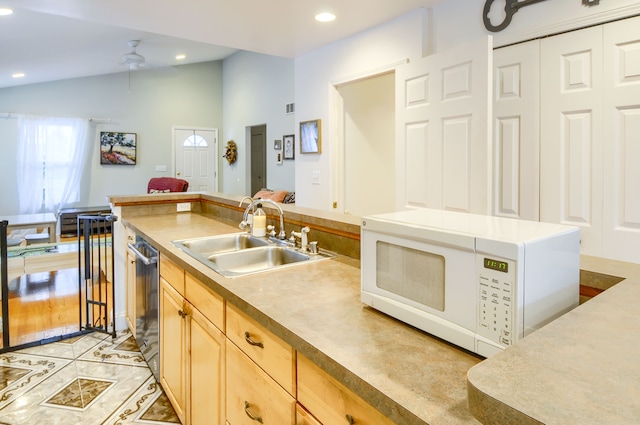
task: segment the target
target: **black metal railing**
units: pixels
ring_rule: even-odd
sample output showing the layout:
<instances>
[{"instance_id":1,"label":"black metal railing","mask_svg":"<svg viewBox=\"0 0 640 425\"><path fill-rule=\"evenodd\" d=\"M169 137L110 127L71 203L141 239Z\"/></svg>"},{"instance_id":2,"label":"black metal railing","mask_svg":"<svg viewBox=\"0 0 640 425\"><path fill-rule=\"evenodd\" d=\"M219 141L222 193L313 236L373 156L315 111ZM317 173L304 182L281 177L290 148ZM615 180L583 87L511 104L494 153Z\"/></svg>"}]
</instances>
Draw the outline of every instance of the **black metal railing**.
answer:
<instances>
[{"instance_id":1,"label":"black metal railing","mask_svg":"<svg viewBox=\"0 0 640 425\"><path fill-rule=\"evenodd\" d=\"M117 221L117 217L111 214L101 214L97 215L78 215L77 228L78 242L79 272L80 329L106 333L116 337L115 314L114 245L113 235L111 231L113 222Z\"/></svg>"},{"instance_id":2,"label":"black metal railing","mask_svg":"<svg viewBox=\"0 0 640 425\"><path fill-rule=\"evenodd\" d=\"M5 348L9 346L9 331L8 310L8 300L9 296L8 283L8 255L7 248L8 244L7 239L7 235L8 221L0 221L0 280L2 303L1 301L2 306L1 310L2 314L2 345L0 348Z\"/></svg>"}]
</instances>

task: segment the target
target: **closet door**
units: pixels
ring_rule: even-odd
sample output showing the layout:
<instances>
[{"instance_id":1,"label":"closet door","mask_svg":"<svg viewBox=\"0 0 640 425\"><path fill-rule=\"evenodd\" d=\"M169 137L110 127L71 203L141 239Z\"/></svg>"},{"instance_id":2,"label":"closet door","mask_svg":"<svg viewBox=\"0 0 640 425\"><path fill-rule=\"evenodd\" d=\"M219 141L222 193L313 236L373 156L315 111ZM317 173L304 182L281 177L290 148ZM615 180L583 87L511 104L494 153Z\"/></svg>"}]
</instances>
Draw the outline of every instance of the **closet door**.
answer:
<instances>
[{"instance_id":1,"label":"closet door","mask_svg":"<svg viewBox=\"0 0 640 425\"><path fill-rule=\"evenodd\" d=\"M604 256L630 262L640 262L640 18L632 18L604 25L604 93L605 147L604 151L605 167L604 194Z\"/></svg>"},{"instance_id":2,"label":"closet door","mask_svg":"<svg viewBox=\"0 0 640 425\"><path fill-rule=\"evenodd\" d=\"M484 37L474 42L441 52L396 68L396 180L398 209L423 207L489 214L491 209L490 132L491 100L490 96L491 66L491 37Z\"/></svg>"},{"instance_id":3,"label":"closet door","mask_svg":"<svg viewBox=\"0 0 640 425\"><path fill-rule=\"evenodd\" d=\"M541 92L540 187L540 221L577 225L581 228L581 253L602 256L602 213L603 189L602 184L603 162L603 91L602 76L603 60L601 27L593 27L548 38L541 41L541 74L542 88Z\"/></svg>"},{"instance_id":4,"label":"closet door","mask_svg":"<svg viewBox=\"0 0 640 425\"><path fill-rule=\"evenodd\" d=\"M494 178L494 215L539 221L539 199L540 101L540 40L531 41L494 50L493 56L494 70L493 99L494 103L493 126Z\"/></svg>"}]
</instances>

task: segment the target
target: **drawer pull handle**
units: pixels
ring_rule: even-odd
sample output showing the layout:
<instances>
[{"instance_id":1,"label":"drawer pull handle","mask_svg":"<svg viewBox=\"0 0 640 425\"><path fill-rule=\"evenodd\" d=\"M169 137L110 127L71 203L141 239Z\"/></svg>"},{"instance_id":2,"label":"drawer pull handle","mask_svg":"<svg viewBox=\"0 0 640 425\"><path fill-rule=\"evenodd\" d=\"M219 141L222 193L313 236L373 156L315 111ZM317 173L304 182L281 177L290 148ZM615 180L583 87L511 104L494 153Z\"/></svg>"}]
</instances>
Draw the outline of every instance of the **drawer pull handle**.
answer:
<instances>
[{"instance_id":1,"label":"drawer pull handle","mask_svg":"<svg viewBox=\"0 0 640 425\"><path fill-rule=\"evenodd\" d=\"M185 318L187 317L187 313L182 310L179 310L178 313L180 317Z\"/></svg>"},{"instance_id":2,"label":"drawer pull handle","mask_svg":"<svg viewBox=\"0 0 640 425\"><path fill-rule=\"evenodd\" d=\"M346 414L346 418L348 422L349 425L353 425L355 424L355 420L354 420L353 416L352 416L348 414Z\"/></svg>"},{"instance_id":3,"label":"drawer pull handle","mask_svg":"<svg viewBox=\"0 0 640 425\"><path fill-rule=\"evenodd\" d=\"M245 409L244 409L246 414L251 420L256 421L260 423L263 423L263 419L259 416L254 414L250 411L250 405L248 401L245 401Z\"/></svg>"},{"instance_id":4,"label":"drawer pull handle","mask_svg":"<svg viewBox=\"0 0 640 425\"><path fill-rule=\"evenodd\" d=\"M246 342L253 346L258 346L256 347L264 348L264 345L260 342L254 341L251 337L249 332L245 330L245 334L244 334Z\"/></svg>"}]
</instances>

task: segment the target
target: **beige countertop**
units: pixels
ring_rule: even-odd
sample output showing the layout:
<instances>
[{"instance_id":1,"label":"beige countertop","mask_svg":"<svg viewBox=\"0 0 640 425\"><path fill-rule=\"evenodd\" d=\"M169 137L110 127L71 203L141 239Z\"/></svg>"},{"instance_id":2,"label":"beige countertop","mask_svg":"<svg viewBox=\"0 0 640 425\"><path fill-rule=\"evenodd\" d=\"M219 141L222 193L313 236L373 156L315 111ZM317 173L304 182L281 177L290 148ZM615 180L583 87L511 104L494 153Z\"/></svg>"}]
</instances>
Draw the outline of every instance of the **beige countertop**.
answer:
<instances>
[{"instance_id":1,"label":"beige countertop","mask_svg":"<svg viewBox=\"0 0 640 425\"><path fill-rule=\"evenodd\" d=\"M358 261L342 256L336 258L238 278L224 278L184 253L172 244L172 240L209 235L238 232L237 224L190 213L134 217L124 220L163 253L262 324L394 421L400 425L478 424L467 408L467 371L483 359L375 311L360 302L360 270Z\"/></svg>"},{"instance_id":2,"label":"beige countertop","mask_svg":"<svg viewBox=\"0 0 640 425\"><path fill-rule=\"evenodd\" d=\"M470 410L485 424L534 424L627 425L640 423L640 362L638 358L640 351L640 265L610 261L601 263L593 257L582 257L581 268L624 277L625 280L525 338L504 351L471 368L468 374Z\"/></svg>"}]
</instances>

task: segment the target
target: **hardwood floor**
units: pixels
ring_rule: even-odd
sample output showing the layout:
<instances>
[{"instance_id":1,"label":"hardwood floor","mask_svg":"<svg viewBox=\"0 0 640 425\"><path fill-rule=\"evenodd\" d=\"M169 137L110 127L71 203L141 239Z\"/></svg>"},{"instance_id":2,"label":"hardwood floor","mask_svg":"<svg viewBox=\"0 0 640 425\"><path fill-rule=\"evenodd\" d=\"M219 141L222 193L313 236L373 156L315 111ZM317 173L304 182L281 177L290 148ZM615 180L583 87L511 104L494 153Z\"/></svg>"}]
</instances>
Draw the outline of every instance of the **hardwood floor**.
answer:
<instances>
[{"instance_id":1,"label":"hardwood floor","mask_svg":"<svg viewBox=\"0 0 640 425\"><path fill-rule=\"evenodd\" d=\"M14 347L30 343L76 333L80 331L80 299L78 291L78 268L68 268L55 271L26 274L11 280L9 284L9 336L10 346ZM102 295L97 293L98 285L94 285L92 300L106 300L111 304L110 283L106 284L102 273ZM92 325L99 325L103 323L104 315L99 313L98 307L94 307ZM86 316L83 315L83 324L86 324Z\"/></svg>"},{"instance_id":2,"label":"hardwood floor","mask_svg":"<svg viewBox=\"0 0 640 425\"><path fill-rule=\"evenodd\" d=\"M78 269L64 269L56 271L36 273L21 276L12 280L9 285L9 326L10 343L12 347L58 336L74 333L80 331L79 318Z\"/></svg>"}]
</instances>

